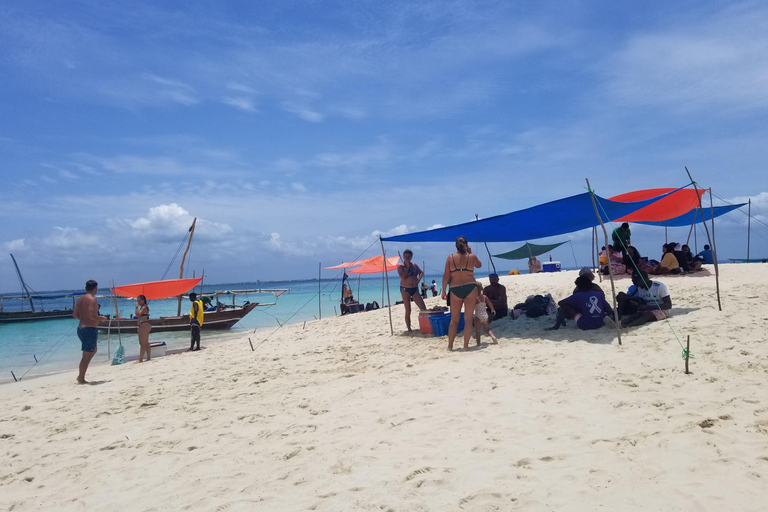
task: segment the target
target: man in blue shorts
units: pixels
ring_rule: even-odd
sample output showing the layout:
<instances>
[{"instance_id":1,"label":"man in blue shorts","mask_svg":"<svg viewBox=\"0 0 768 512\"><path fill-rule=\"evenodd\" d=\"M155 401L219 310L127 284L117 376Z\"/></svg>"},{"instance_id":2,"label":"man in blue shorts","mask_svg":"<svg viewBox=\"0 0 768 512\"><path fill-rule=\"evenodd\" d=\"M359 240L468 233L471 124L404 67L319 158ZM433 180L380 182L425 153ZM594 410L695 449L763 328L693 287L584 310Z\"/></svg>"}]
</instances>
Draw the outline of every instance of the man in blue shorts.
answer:
<instances>
[{"instance_id":1,"label":"man in blue shorts","mask_svg":"<svg viewBox=\"0 0 768 512\"><path fill-rule=\"evenodd\" d=\"M79 367L79 374L76 381L80 384L86 384L85 374L90 362L97 352L97 344L98 332L97 328L99 320L107 318L98 314L99 305L95 295L98 290L98 283L94 280L88 280L85 286L85 294L78 299L73 311L73 317L79 320L79 324L77 330L77 334L81 342L82 358Z\"/></svg>"}]
</instances>

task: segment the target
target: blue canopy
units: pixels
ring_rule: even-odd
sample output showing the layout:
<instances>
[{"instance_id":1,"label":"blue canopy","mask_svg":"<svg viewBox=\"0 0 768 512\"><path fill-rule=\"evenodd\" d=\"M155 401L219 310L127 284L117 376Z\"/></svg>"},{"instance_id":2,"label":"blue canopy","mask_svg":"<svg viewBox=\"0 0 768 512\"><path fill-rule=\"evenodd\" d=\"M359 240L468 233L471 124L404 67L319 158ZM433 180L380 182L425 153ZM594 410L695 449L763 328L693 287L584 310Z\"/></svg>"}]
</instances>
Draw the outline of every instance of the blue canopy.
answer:
<instances>
[{"instance_id":1,"label":"blue canopy","mask_svg":"<svg viewBox=\"0 0 768 512\"><path fill-rule=\"evenodd\" d=\"M715 218L747 204L745 202L740 204L714 207L712 213L709 208L703 208L704 216L703 220L698 208L694 209L680 216L663 221L639 221L635 223L658 226L677 227L691 226L695 218L695 223L712 220L713 214Z\"/></svg>"},{"instance_id":2,"label":"blue canopy","mask_svg":"<svg viewBox=\"0 0 768 512\"><path fill-rule=\"evenodd\" d=\"M461 235L474 242L510 242L531 240L560 235L599 225L589 192L531 207L523 210L447 227L383 238L384 241L399 242L453 242ZM595 196L601 216L605 222L628 215L674 192L636 202L617 202Z\"/></svg>"}]
</instances>

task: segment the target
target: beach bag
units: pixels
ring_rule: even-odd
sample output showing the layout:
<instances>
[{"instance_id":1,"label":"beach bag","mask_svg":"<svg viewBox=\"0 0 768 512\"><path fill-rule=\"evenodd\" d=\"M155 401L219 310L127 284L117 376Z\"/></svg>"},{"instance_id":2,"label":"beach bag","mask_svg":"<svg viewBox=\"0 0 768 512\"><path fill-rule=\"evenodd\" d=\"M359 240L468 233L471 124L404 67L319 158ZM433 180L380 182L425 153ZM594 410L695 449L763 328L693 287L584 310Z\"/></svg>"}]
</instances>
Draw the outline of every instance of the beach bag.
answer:
<instances>
[{"instance_id":1,"label":"beach bag","mask_svg":"<svg viewBox=\"0 0 768 512\"><path fill-rule=\"evenodd\" d=\"M547 315L547 307L549 306L550 300L549 298L541 295L536 295L529 301L527 301L527 308L525 312L526 316L533 318L542 316Z\"/></svg>"}]
</instances>

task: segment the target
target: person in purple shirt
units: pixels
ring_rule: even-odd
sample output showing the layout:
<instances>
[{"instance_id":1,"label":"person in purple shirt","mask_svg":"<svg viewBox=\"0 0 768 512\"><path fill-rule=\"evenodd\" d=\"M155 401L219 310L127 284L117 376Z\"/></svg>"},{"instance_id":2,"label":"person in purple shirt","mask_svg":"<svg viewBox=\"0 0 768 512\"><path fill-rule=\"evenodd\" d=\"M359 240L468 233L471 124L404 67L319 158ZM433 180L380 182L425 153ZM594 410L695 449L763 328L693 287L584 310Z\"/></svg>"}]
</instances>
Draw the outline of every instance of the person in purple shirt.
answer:
<instances>
[{"instance_id":1,"label":"person in purple shirt","mask_svg":"<svg viewBox=\"0 0 768 512\"><path fill-rule=\"evenodd\" d=\"M611 308L606 301L603 293L598 292L592 288L592 283L587 276L580 276L575 280L576 288L574 294L560 301L555 325L545 330L557 330L560 326L565 324L566 319L574 319L578 328L585 330L597 329L603 327L606 316L612 314Z\"/></svg>"}]
</instances>

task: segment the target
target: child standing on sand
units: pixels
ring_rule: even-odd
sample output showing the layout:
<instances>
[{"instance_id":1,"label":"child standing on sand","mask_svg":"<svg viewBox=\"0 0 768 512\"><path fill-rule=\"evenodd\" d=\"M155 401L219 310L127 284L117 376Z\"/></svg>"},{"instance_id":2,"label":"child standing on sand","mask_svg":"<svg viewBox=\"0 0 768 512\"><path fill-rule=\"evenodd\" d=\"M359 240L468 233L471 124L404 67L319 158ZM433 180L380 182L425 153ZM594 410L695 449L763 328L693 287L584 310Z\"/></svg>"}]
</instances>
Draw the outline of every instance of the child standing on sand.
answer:
<instances>
[{"instance_id":1,"label":"child standing on sand","mask_svg":"<svg viewBox=\"0 0 768 512\"><path fill-rule=\"evenodd\" d=\"M475 336L477 345L480 346L481 326L491 338L494 344L499 344L497 339L489 328L488 307L495 316L496 312L490 300L483 293L483 287L480 282L476 282L478 290L477 303L475 304L474 317Z\"/></svg>"}]
</instances>

